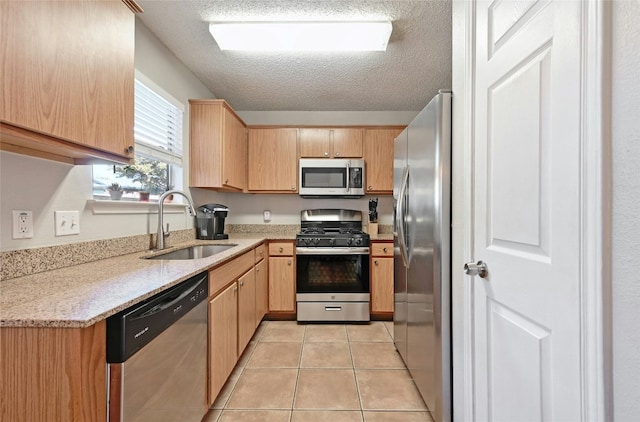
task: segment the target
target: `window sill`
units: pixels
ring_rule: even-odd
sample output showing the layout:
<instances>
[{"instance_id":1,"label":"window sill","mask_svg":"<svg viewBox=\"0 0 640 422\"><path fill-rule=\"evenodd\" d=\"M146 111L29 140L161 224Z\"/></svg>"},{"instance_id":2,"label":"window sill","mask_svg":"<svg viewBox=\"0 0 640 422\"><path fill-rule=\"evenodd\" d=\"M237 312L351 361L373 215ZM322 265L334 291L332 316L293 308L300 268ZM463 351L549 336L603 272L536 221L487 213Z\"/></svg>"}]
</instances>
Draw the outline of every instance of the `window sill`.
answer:
<instances>
[{"instance_id":1,"label":"window sill","mask_svg":"<svg viewBox=\"0 0 640 422\"><path fill-rule=\"evenodd\" d=\"M158 202L152 202L124 201L100 200L96 200L92 199L87 201L87 204L94 214L157 214L158 210ZM163 209L165 214L179 214L184 213L187 206L187 204L179 203L170 203L164 202Z\"/></svg>"}]
</instances>

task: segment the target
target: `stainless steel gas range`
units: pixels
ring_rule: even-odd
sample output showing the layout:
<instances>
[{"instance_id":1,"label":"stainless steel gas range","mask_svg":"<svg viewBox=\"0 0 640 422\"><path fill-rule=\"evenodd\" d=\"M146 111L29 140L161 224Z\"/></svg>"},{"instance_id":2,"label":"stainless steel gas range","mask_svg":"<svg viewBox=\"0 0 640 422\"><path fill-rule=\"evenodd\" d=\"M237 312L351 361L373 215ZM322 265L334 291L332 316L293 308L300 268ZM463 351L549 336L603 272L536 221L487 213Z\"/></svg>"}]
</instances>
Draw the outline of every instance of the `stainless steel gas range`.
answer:
<instances>
[{"instance_id":1,"label":"stainless steel gas range","mask_svg":"<svg viewBox=\"0 0 640 422\"><path fill-rule=\"evenodd\" d=\"M368 234L362 232L362 212L354 210L334 209L314 209L301 211L301 232L296 236L297 286L296 294L297 306L297 320L309 322L337 321L341 322L348 321L361 322L370 320L369 261L369 251L370 239Z\"/></svg>"}]
</instances>

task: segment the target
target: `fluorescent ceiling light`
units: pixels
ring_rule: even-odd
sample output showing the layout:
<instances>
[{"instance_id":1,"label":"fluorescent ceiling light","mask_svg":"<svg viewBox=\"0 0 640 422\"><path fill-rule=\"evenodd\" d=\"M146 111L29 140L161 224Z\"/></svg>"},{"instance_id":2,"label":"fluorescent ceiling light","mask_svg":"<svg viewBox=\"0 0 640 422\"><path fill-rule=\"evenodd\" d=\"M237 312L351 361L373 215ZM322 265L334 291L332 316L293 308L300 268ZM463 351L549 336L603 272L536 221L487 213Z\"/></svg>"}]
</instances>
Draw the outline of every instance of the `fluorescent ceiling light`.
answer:
<instances>
[{"instance_id":1,"label":"fluorescent ceiling light","mask_svg":"<svg viewBox=\"0 0 640 422\"><path fill-rule=\"evenodd\" d=\"M221 50L268 51L282 52L287 51L385 51L392 31L392 25L390 21L372 22L330 22L305 21L301 22L224 22L210 23L209 30Z\"/></svg>"}]
</instances>

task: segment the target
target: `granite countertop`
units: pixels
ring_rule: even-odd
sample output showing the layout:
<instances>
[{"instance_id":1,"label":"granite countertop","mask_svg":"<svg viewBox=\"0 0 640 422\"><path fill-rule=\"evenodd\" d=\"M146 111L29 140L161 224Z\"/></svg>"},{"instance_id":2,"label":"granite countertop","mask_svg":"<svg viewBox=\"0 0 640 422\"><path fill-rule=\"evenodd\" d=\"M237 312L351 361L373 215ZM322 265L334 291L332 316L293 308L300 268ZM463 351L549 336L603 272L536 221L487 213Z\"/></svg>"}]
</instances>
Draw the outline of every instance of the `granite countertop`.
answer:
<instances>
[{"instance_id":1,"label":"granite countertop","mask_svg":"<svg viewBox=\"0 0 640 422\"><path fill-rule=\"evenodd\" d=\"M229 239L213 241L194 240L177 244L161 252L143 251L15 278L0 282L0 327L57 327L80 328L92 325L134 304L150 297L199 273L203 272L250 250L266 240L295 240L296 231L269 233L231 233ZM235 244L236 246L210 257L190 260L151 260L142 258L168 252L172 250L199 244ZM372 241L393 241L393 233L383 233L370 236Z\"/></svg>"},{"instance_id":2,"label":"granite countertop","mask_svg":"<svg viewBox=\"0 0 640 422\"><path fill-rule=\"evenodd\" d=\"M232 234L228 240L214 241L192 241L176 245L164 251L199 244L236 244L238 245L211 257L191 260L158 260L140 259L146 256L160 254L146 251L120 256L3 281L0 285L0 327L88 327L132 305L212 267L248 251L268 239L292 239L296 237L280 234L258 233L253 234Z\"/></svg>"},{"instance_id":3,"label":"granite countertop","mask_svg":"<svg viewBox=\"0 0 640 422\"><path fill-rule=\"evenodd\" d=\"M370 237L371 241L393 241L394 237L393 233L378 233L376 234L370 234Z\"/></svg>"}]
</instances>

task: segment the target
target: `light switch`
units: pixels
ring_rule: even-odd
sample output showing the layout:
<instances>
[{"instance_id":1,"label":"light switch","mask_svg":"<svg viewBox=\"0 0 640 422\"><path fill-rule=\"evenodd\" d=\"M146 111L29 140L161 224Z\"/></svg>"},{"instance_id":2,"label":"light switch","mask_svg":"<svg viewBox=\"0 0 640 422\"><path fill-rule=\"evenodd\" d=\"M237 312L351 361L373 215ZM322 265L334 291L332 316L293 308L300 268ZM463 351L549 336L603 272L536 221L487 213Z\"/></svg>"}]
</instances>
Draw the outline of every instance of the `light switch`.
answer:
<instances>
[{"instance_id":1,"label":"light switch","mask_svg":"<svg viewBox=\"0 0 640 422\"><path fill-rule=\"evenodd\" d=\"M79 218L79 211L55 211L55 235L60 236L75 235L80 233Z\"/></svg>"}]
</instances>

